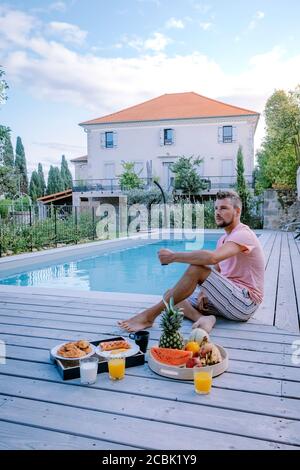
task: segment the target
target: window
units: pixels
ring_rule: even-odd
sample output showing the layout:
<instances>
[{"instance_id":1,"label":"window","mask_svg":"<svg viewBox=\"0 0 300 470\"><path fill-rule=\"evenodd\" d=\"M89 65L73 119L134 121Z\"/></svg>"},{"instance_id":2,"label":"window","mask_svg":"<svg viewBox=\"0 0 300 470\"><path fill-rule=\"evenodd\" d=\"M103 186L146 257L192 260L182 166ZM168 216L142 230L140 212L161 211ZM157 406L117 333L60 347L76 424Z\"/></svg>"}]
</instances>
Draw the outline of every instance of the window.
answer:
<instances>
[{"instance_id":1,"label":"window","mask_svg":"<svg viewBox=\"0 0 300 470\"><path fill-rule=\"evenodd\" d=\"M223 126L223 143L232 143L233 141L233 127L231 126Z\"/></svg>"},{"instance_id":2,"label":"window","mask_svg":"<svg viewBox=\"0 0 300 470\"><path fill-rule=\"evenodd\" d=\"M105 132L105 147L108 148L113 148L114 146L114 137L113 132Z\"/></svg>"},{"instance_id":3,"label":"window","mask_svg":"<svg viewBox=\"0 0 300 470\"><path fill-rule=\"evenodd\" d=\"M164 145L170 145L174 143L174 130L172 129L164 129Z\"/></svg>"}]
</instances>

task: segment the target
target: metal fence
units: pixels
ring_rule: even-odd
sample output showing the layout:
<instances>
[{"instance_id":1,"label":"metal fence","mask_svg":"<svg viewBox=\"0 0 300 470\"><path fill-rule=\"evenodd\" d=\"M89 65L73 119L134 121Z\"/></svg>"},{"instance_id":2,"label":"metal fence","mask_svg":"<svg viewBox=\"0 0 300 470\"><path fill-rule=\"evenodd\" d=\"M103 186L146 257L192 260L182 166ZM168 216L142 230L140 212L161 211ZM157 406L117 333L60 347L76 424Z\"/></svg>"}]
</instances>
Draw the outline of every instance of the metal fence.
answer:
<instances>
[{"instance_id":1,"label":"metal fence","mask_svg":"<svg viewBox=\"0 0 300 470\"><path fill-rule=\"evenodd\" d=\"M0 219L0 256L6 253L10 254L25 251L33 251L45 248L53 247L57 247L61 244L76 244L80 241L94 240L96 237L96 224L101 218L96 216L96 212L94 207L85 208L70 206L43 206L35 205L30 207L25 211L8 211L7 217Z\"/></svg>"},{"instance_id":2,"label":"metal fence","mask_svg":"<svg viewBox=\"0 0 300 470\"><path fill-rule=\"evenodd\" d=\"M90 206L83 206L79 207L67 205L61 206L49 206L37 204L22 211L16 211L11 205L3 214L3 206L1 206L0 217L0 257L21 252L36 251L67 244L74 244L101 239L107 239L109 229L105 226L109 219L98 225L108 214L106 213L99 215L96 207ZM262 201L254 198L249 220L244 220L253 228L262 228ZM194 201L204 204L204 218L205 228L215 228L214 215L214 199L207 201ZM116 213L117 219L115 224L117 237L127 235L120 232L120 226L124 233L126 229L119 221L118 209ZM148 228L151 221L151 217L148 212ZM127 221L129 223L136 217L130 216ZM163 226L159 218L159 227ZM171 228L173 226L170 219Z\"/></svg>"}]
</instances>

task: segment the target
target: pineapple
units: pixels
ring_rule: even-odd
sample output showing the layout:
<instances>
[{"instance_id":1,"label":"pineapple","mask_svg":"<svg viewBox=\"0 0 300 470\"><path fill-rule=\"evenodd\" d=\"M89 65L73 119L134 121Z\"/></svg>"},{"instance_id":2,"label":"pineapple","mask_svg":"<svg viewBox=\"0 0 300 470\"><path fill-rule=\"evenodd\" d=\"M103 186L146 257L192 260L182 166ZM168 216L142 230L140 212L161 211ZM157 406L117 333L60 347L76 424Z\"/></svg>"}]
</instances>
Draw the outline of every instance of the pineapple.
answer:
<instances>
[{"instance_id":1,"label":"pineapple","mask_svg":"<svg viewBox=\"0 0 300 470\"><path fill-rule=\"evenodd\" d=\"M184 350L184 339L179 330L182 324L183 318L183 309L174 307L174 301L173 296L170 300L169 305L163 299L166 309L164 310L160 325L163 330L162 334L159 341L159 347L164 348L177 349Z\"/></svg>"}]
</instances>

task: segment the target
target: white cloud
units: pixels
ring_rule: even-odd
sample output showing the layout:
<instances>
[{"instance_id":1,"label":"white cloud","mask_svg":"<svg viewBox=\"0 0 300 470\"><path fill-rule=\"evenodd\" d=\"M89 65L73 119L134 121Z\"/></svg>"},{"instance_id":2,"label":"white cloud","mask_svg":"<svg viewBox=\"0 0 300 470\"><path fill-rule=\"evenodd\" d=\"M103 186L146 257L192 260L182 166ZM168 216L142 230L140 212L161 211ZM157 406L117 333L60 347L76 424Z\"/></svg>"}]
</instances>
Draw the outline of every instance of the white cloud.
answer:
<instances>
[{"instance_id":1,"label":"white cloud","mask_svg":"<svg viewBox=\"0 0 300 470\"><path fill-rule=\"evenodd\" d=\"M208 4L196 2L194 2L193 5L193 7L203 15L209 12L212 8L212 6Z\"/></svg>"},{"instance_id":2,"label":"white cloud","mask_svg":"<svg viewBox=\"0 0 300 470\"><path fill-rule=\"evenodd\" d=\"M172 17L166 21L165 26L168 29L184 29L185 26L183 21L179 19L177 19L173 17Z\"/></svg>"},{"instance_id":3,"label":"white cloud","mask_svg":"<svg viewBox=\"0 0 300 470\"><path fill-rule=\"evenodd\" d=\"M76 25L64 22L50 22L49 25L49 31L59 37L64 41L80 45L85 41L87 35L86 31L82 30Z\"/></svg>"},{"instance_id":4,"label":"white cloud","mask_svg":"<svg viewBox=\"0 0 300 470\"><path fill-rule=\"evenodd\" d=\"M208 31L212 29L213 23L209 22L200 22L200 25L201 29L205 30L203 31Z\"/></svg>"},{"instance_id":5,"label":"white cloud","mask_svg":"<svg viewBox=\"0 0 300 470\"><path fill-rule=\"evenodd\" d=\"M67 7L65 3L61 1L57 1L49 5L49 10L61 12L65 12L67 9Z\"/></svg>"},{"instance_id":6,"label":"white cloud","mask_svg":"<svg viewBox=\"0 0 300 470\"><path fill-rule=\"evenodd\" d=\"M250 22L248 26L249 31L250 30L254 30L257 26L259 21L260 21L265 18L265 13L261 11L257 11Z\"/></svg>"},{"instance_id":7,"label":"white cloud","mask_svg":"<svg viewBox=\"0 0 300 470\"><path fill-rule=\"evenodd\" d=\"M220 64L206 55L197 52L186 55L169 56L163 52L168 38L160 33L154 33L147 41L134 37L136 48L142 52L133 58L111 57L102 57L92 53L86 54L73 51L65 45L31 34L31 22L23 28L21 36L27 36L27 40L21 44L19 35L13 35L4 28L0 28L0 42L8 37L17 46L15 51L8 50L6 56L2 56L0 62L7 70L7 79L12 86L17 82L34 95L48 102L60 102L78 106L82 111L82 120L107 114L165 93L192 91L246 108L262 112L266 100L276 88L293 89L299 80L300 64L300 55L288 56L283 48L278 47L252 57L242 72L231 73L224 71ZM262 119L257 135L261 136L263 132ZM146 46L151 53L146 53Z\"/></svg>"},{"instance_id":8,"label":"white cloud","mask_svg":"<svg viewBox=\"0 0 300 470\"><path fill-rule=\"evenodd\" d=\"M142 39L141 37L135 36L130 37L126 35L122 37L122 43L140 52L148 51L150 50L156 52L160 52L164 50L168 44L169 44L173 41L163 34L158 32L154 32L150 37L146 39ZM120 45L122 44L118 43Z\"/></svg>"},{"instance_id":9,"label":"white cloud","mask_svg":"<svg viewBox=\"0 0 300 470\"><path fill-rule=\"evenodd\" d=\"M144 42L144 48L147 50L151 50L157 52L163 51L170 42L171 44L171 39L161 33L157 32L154 32L153 35Z\"/></svg>"},{"instance_id":10,"label":"white cloud","mask_svg":"<svg viewBox=\"0 0 300 470\"><path fill-rule=\"evenodd\" d=\"M26 42L29 34L38 25L38 21L32 16L28 14L21 11L15 10L11 10L5 7L0 7L0 32L3 40L16 45L22 46L24 42Z\"/></svg>"}]
</instances>

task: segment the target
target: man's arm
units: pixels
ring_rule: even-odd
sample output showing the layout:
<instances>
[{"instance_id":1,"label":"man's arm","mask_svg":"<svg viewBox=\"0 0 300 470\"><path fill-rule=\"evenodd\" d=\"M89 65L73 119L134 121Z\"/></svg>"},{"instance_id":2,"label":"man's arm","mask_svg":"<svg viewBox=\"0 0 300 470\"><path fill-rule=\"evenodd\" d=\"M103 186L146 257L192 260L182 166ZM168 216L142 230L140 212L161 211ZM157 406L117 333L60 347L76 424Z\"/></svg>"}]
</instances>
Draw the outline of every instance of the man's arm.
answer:
<instances>
[{"instance_id":1,"label":"man's arm","mask_svg":"<svg viewBox=\"0 0 300 470\"><path fill-rule=\"evenodd\" d=\"M163 249L159 251L159 259L162 264L168 264L176 262L202 266L213 265L218 265L219 262L229 258L236 255L240 252L243 251L243 247L233 242L228 242L223 245L214 251L203 250L199 250L191 252L174 252L167 249Z\"/></svg>"}]
</instances>

